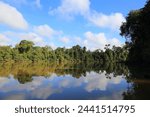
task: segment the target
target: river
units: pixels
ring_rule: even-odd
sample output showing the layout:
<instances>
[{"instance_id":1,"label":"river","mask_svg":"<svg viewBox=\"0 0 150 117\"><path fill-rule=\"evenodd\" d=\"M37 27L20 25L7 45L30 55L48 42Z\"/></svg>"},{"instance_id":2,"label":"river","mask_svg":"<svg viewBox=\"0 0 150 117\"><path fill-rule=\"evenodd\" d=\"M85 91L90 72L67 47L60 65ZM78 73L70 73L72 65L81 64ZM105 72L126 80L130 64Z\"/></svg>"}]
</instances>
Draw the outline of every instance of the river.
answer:
<instances>
[{"instance_id":1,"label":"river","mask_svg":"<svg viewBox=\"0 0 150 117\"><path fill-rule=\"evenodd\" d=\"M52 64L50 65L46 64L16 63L12 64L8 63L4 63L0 65L0 99L3 100L9 99L7 100L125 100L129 99L131 100L135 99L141 100L150 99L150 69L133 68L135 67L130 68L124 65L120 64L107 64L102 66L94 65L86 65L80 64L76 65Z\"/></svg>"}]
</instances>

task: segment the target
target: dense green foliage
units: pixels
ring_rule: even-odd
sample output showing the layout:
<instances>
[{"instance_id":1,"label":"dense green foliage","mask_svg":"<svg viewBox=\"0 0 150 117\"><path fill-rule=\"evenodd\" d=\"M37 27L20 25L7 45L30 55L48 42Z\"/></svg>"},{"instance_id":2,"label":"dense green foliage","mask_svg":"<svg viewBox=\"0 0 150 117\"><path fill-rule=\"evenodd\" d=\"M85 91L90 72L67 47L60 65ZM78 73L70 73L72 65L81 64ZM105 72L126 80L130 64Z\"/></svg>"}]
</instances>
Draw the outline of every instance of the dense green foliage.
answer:
<instances>
[{"instance_id":1,"label":"dense green foliage","mask_svg":"<svg viewBox=\"0 0 150 117\"><path fill-rule=\"evenodd\" d=\"M141 64L146 64L150 63L150 0L148 0L144 8L142 8L138 10L131 11L126 18L126 22L123 23L120 29L121 29L121 35L126 37L127 41L127 43L126 43L129 48L129 56L128 60L132 63Z\"/></svg>"},{"instance_id":2,"label":"dense green foliage","mask_svg":"<svg viewBox=\"0 0 150 117\"><path fill-rule=\"evenodd\" d=\"M106 45L105 50L105 51L99 49L94 51L87 50L86 47L80 47L79 45L73 46L73 47L69 49L63 48L58 47L57 49L53 50L51 47L47 46L43 47L35 46L33 42L25 40L22 40L21 42L14 47L6 46L0 46L0 61L14 61L16 62L21 61L40 62L38 61L55 62L60 63L64 62L79 63L83 62L86 63L97 63L102 64L108 62L121 62L126 60L128 53L128 52L125 46L123 47L116 47L114 45L112 49L109 48L110 44Z\"/></svg>"},{"instance_id":3,"label":"dense green foliage","mask_svg":"<svg viewBox=\"0 0 150 117\"><path fill-rule=\"evenodd\" d=\"M101 73L106 72L106 78L111 78L111 75L113 72L114 76L125 74L124 75L128 76L129 72L128 67L123 64L111 63L112 64L108 63L102 65L96 64L86 64L82 63L78 64L67 64L69 63L64 64L64 63L59 64L55 63L50 63L48 64L44 62L36 63L22 62L16 63L12 63L6 62L0 64L0 77L4 78L5 77L9 77L11 73L14 77L16 79L22 84L29 82L32 82L33 78L33 76L43 76L46 78L51 78L49 77L55 73L57 76L61 76L70 75L75 78L80 78L83 76L87 77L86 76L88 72L89 73L93 71L97 73Z\"/></svg>"}]
</instances>

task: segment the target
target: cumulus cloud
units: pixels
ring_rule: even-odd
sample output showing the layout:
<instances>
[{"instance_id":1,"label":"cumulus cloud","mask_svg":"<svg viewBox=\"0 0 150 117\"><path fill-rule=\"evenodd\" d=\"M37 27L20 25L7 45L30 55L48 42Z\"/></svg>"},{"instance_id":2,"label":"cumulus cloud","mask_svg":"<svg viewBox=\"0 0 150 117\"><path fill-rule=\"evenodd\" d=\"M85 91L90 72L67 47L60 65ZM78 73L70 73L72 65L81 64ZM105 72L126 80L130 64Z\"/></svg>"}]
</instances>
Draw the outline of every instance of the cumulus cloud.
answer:
<instances>
[{"instance_id":1,"label":"cumulus cloud","mask_svg":"<svg viewBox=\"0 0 150 117\"><path fill-rule=\"evenodd\" d=\"M2 34L0 34L0 45L8 45L8 42L10 42L10 39L6 36Z\"/></svg>"},{"instance_id":2,"label":"cumulus cloud","mask_svg":"<svg viewBox=\"0 0 150 117\"><path fill-rule=\"evenodd\" d=\"M82 15L89 11L90 7L90 1L88 0L61 0L61 5L55 9L50 10L49 13L52 14L57 14L68 18L72 18L73 15L77 15L78 14Z\"/></svg>"},{"instance_id":3,"label":"cumulus cloud","mask_svg":"<svg viewBox=\"0 0 150 117\"><path fill-rule=\"evenodd\" d=\"M115 13L108 15L102 14L104 13L92 12L94 13L90 13L90 14L87 18L90 22L99 27L101 27L106 28L104 27L109 28L114 30L115 29L119 29L120 25L121 27L122 22L126 21L125 20L124 16L120 13Z\"/></svg>"},{"instance_id":4,"label":"cumulus cloud","mask_svg":"<svg viewBox=\"0 0 150 117\"><path fill-rule=\"evenodd\" d=\"M49 14L53 14L54 16L54 14L64 18L68 18L72 19L74 15L79 15L83 16L86 20L94 25L99 27L102 28L107 28L115 30L117 29L118 31L118 29L125 20L124 16L122 15L124 14L118 13L114 13L106 15L107 14L97 12L96 10L92 9L91 10L90 3L91 3L90 0L62 0L61 5L54 9L50 9Z\"/></svg>"},{"instance_id":5,"label":"cumulus cloud","mask_svg":"<svg viewBox=\"0 0 150 117\"><path fill-rule=\"evenodd\" d=\"M60 41L66 44L70 42L70 38L66 37L62 37L61 39L60 37Z\"/></svg>"},{"instance_id":6,"label":"cumulus cloud","mask_svg":"<svg viewBox=\"0 0 150 117\"><path fill-rule=\"evenodd\" d=\"M0 1L0 24L3 24L11 27L12 28L18 29L22 29L24 30L28 28L28 24L26 20L24 18L22 14L14 7L10 6L10 5Z\"/></svg>"},{"instance_id":7,"label":"cumulus cloud","mask_svg":"<svg viewBox=\"0 0 150 117\"><path fill-rule=\"evenodd\" d=\"M93 50L98 49L102 49L103 50L106 44L110 44L112 48L113 45L120 46L121 46L121 41L120 43L119 39L115 38L108 39L105 35L105 33L96 33L98 34L94 33L93 33L89 31L90 32L87 32L83 35L85 35L85 40L84 38L83 45L87 47L89 48L87 49Z\"/></svg>"},{"instance_id":8,"label":"cumulus cloud","mask_svg":"<svg viewBox=\"0 0 150 117\"><path fill-rule=\"evenodd\" d=\"M40 45L44 45L44 40L41 38L43 37L41 37L35 33L31 32L27 33L20 33L19 35L20 39L33 41L35 44Z\"/></svg>"},{"instance_id":9,"label":"cumulus cloud","mask_svg":"<svg viewBox=\"0 0 150 117\"><path fill-rule=\"evenodd\" d=\"M54 49L57 49L56 42L59 41L64 43L60 43L69 49L71 45L72 46L77 45L77 44L81 46L86 46L87 48L88 49L93 51L97 49L101 49L103 50L106 44L110 44L111 46L109 47L116 46L122 46L122 42L119 39L115 38L107 38L105 34L106 33L99 32L101 33L94 33L90 31L84 33L83 36L83 37L72 36L58 35L57 35L53 37L59 39L56 41L54 41L48 38L53 35L52 34L52 32L49 36L49 33L52 31L46 33L46 30L43 28L39 28L38 25L35 32L35 30L30 32L24 33L10 32L6 32L0 35L1 39L0 37L1 46L2 44L4 45L8 43L9 42L9 38L14 39L18 39L17 43L22 40L28 40L33 41L36 45L40 46L49 45ZM37 30L38 28L42 30ZM67 46L66 44L69 44L68 47ZM44 37L48 36L47 37L47 38ZM57 32L56 30L55 32ZM14 44L16 44L15 42Z\"/></svg>"},{"instance_id":10,"label":"cumulus cloud","mask_svg":"<svg viewBox=\"0 0 150 117\"><path fill-rule=\"evenodd\" d=\"M10 44L13 46L17 44L15 43L18 43L22 40L26 40L33 41L36 45L40 46L44 46L45 44L44 39L39 35L33 32L17 32L7 31L9 32L4 32L4 35L10 38L12 43Z\"/></svg>"},{"instance_id":11,"label":"cumulus cloud","mask_svg":"<svg viewBox=\"0 0 150 117\"><path fill-rule=\"evenodd\" d=\"M55 43L51 42L54 40L52 39L58 37L58 39L62 37L60 37L63 32L61 31L59 31L55 30L48 25L47 24L43 24L45 25L34 26L29 30L31 31L25 32L21 32L9 31L3 32L3 37L1 34L0 38L1 36L0 41L2 46L2 43L4 46L4 42L7 42L8 40L8 38L10 38L12 42L11 45L13 45L13 46L17 44L15 43L19 43L19 41L23 40L27 40L32 41L36 44L35 45L39 46L43 46L48 45L52 47L54 49L56 48Z\"/></svg>"},{"instance_id":12,"label":"cumulus cloud","mask_svg":"<svg viewBox=\"0 0 150 117\"><path fill-rule=\"evenodd\" d=\"M36 26L34 27L34 31L38 34L42 36L50 38L51 36L57 33L57 31L56 31L52 28L46 24L44 25Z\"/></svg>"}]
</instances>

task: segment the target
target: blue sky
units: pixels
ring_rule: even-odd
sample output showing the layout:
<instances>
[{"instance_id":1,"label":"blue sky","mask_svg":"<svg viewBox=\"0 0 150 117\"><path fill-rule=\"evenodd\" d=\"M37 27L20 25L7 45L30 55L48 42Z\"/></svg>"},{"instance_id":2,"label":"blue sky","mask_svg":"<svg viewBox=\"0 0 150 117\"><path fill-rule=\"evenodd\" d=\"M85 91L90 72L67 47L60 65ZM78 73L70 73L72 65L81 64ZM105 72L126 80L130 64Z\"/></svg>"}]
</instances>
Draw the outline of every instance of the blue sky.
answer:
<instances>
[{"instance_id":1,"label":"blue sky","mask_svg":"<svg viewBox=\"0 0 150 117\"><path fill-rule=\"evenodd\" d=\"M119 28L122 22L125 21L125 18L130 10L133 10L141 8L146 4L146 0L130 0L71 0L0 0L0 45L14 45L18 43L24 39L33 41L36 45L43 46L48 45L54 48L59 46L68 48L74 45L78 44L82 46L86 46L89 50L94 50L99 48L102 49L104 48L105 44L109 44L119 46L121 46L124 42L126 40L119 35Z\"/></svg>"}]
</instances>

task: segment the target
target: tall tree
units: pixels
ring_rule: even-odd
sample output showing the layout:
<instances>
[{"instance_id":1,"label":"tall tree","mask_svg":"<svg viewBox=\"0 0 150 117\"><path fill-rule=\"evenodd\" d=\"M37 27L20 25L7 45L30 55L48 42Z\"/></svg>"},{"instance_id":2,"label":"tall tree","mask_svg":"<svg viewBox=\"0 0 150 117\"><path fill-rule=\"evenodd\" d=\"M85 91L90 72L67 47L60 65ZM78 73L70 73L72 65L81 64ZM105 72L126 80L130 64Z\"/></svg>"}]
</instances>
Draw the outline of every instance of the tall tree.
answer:
<instances>
[{"instance_id":1,"label":"tall tree","mask_svg":"<svg viewBox=\"0 0 150 117\"><path fill-rule=\"evenodd\" d=\"M146 4L143 8L136 10L130 12L126 18L126 22L123 23L120 29L121 31L121 35L126 37L127 41L126 45L127 44L129 48L129 61L140 64L138 63L150 63L150 30L150 0L148 0Z\"/></svg>"},{"instance_id":2,"label":"tall tree","mask_svg":"<svg viewBox=\"0 0 150 117\"><path fill-rule=\"evenodd\" d=\"M23 40L18 44L20 45L17 45L17 47L20 53L28 52L33 46L35 44L31 41Z\"/></svg>"}]
</instances>

